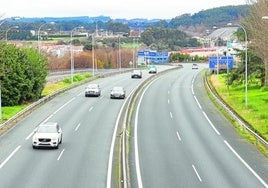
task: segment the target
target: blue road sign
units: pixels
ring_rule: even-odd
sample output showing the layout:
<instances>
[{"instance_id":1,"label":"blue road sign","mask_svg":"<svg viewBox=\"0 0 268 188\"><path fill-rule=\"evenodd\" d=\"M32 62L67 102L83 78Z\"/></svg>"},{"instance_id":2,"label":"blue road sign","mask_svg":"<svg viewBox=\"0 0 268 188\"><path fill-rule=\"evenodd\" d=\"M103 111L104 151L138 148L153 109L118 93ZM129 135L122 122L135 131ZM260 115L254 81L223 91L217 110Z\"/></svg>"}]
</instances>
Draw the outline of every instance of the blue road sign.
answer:
<instances>
[{"instance_id":1,"label":"blue road sign","mask_svg":"<svg viewBox=\"0 0 268 188\"><path fill-rule=\"evenodd\" d=\"M216 68L216 65L219 64L219 66L223 65L227 66L225 65L228 65L228 68L233 68L234 60L233 56L213 56L209 57L209 68L213 69Z\"/></svg>"}]
</instances>

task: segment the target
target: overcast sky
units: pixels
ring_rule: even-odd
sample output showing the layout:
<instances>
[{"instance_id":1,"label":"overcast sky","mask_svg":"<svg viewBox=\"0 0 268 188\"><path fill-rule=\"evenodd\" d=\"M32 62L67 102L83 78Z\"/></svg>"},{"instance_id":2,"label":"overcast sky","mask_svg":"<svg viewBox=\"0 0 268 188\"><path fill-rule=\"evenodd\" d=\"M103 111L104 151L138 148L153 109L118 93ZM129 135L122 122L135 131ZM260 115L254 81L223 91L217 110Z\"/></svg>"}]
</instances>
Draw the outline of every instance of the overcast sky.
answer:
<instances>
[{"instance_id":1,"label":"overcast sky","mask_svg":"<svg viewBox=\"0 0 268 188\"><path fill-rule=\"evenodd\" d=\"M143 18L152 19L156 18L165 19L170 19L185 13L194 13L211 8L230 5L239 5L246 4L247 0L146 0L76 0L7 0L3 0L0 4L0 15L4 15L4 17L20 16L21 17L59 17L82 16L87 16L91 17L103 15L104 16L109 16L113 19L118 18L125 18L129 19L134 18Z\"/></svg>"}]
</instances>

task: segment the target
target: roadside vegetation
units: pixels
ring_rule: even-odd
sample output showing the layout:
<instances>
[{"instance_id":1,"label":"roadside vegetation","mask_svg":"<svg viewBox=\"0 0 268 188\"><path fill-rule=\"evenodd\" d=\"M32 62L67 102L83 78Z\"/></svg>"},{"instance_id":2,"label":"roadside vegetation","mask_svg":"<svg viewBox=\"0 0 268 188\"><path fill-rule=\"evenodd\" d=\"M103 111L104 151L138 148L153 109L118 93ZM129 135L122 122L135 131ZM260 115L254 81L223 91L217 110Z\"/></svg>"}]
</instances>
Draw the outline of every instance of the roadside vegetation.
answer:
<instances>
[{"instance_id":1,"label":"roadside vegetation","mask_svg":"<svg viewBox=\"0 0 268 188\"><path fill-rule=\"evenodd\" d=\"M264 139L268 141L268 113L267 115L268 107L267 103L268 101L268 90L255 85L250 85L248 88L248 93L247 98L248 100L247 107L245 101L245 85L234 86L236 85L227 86L227 79L228 77L226 73L224 74L213 74L209 76L209 80L210 84L214 87L219 96L245 121L249 125L251 130L252 130ZM242 136L247 140L258 148L264 155L268 156L268 151L267 147L263 145L252 135L242 127L236 121L229 119L232 123L241 136ZM226 115L228 120L229 115L224 111L221 112Z\"/></svg>"},{"instance_id":2,"label":"roadside vegetation","mask_svg":"<svg viewBox=\"0 0 268 188\"><path fill-rule=\"evenodd\" d=\"M268 104L267 106L268 98L268 90L259 87L255 85L250 85L248 88L248 104L246 107L245 100L245 87L240 85L241 86L236 86L232 85L228 87L226 83L227 78L227 74L218 74L220 75L213 74L210 78L211 82L218 93L227 104L233 109L245 120L250 124L253 130L258 133L262 136L268 141Z\"/></svg>"},{"instance_id":3,"label":"roadside vegetation","mask_svg":"<svg viewBox=\"0 0 268 188\"><path fill-rule=\"evenodd\" d=\"M44 97L49 95L56 91L64 88L67 87L72 84L71 82L71 78L67 78L63 80L55 83L48 83L46 84L42 93L41 97ZM2 109L2 118L0 122L1 123L2 123L8 119L15 115L19 112L28 107L31 103L29 101L28 103L20 105L10 106L3 106ZM76 74L73 79L74 83L82 81L88 79L89 79L93 76L91 74L87 74L79 75L81 74Z\"/></svg>"}]
</instances>

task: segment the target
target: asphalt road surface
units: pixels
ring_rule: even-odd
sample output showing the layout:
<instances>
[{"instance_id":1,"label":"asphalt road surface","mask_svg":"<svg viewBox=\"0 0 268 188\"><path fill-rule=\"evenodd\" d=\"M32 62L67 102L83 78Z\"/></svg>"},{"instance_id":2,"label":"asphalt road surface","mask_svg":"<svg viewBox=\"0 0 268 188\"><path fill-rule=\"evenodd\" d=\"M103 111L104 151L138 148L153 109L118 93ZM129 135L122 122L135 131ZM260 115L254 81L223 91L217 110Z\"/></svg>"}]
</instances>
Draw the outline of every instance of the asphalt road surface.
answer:
<instances>
[{"instance_id":1,"label":"asphalt road surface","mask_svg":"<svg viewBox=\"0 0 268 188\"><path fill-rule=\"evenodd\" d=\"M133 118L132 125L132 149L130 160L131 187L143 188L217 188L257 188L268 187L268 159L251 145L244 140L214 106L208 98L203 86L202 77L200 73L202 66L197 70L192 70L190 64L185 64L183 69L179 69L164 75L157 79L148 86L143 93L138 102L136 112ZM203 68L208 67L205 64Z\"/></svg>"},{"instance_id":2,"label":"asphalt road surface","mask_svg":"<svg viewBox=\"0 0 268 188\"><path fill-rule=\"evenodd\" d=\"M105 78L101 78L93 81L94 83L98 83L102 89L102 93L100 97L84 97L84 90L86 84L68 91L56 97L33 112L24 119L17 123L15 127L0 137L0 188L6 188L76 188L90 187L94 188L115 187L116 177L112 174L108 164L112 161L110 153L115 148L111 148L116 121L120 110L125 100L110 99L110 91L113 86L123 86L126 90L127 95L149 76L148 71L144 70L142 79L131 79L131 73L124 73ZM44 121L57 121L63 130L63 140L58 149L32 149L32 136L35 128ZM163 66L158 70L169 68ZM106 180L110 178L110 183Z\"/></svg>"}]
</instances>

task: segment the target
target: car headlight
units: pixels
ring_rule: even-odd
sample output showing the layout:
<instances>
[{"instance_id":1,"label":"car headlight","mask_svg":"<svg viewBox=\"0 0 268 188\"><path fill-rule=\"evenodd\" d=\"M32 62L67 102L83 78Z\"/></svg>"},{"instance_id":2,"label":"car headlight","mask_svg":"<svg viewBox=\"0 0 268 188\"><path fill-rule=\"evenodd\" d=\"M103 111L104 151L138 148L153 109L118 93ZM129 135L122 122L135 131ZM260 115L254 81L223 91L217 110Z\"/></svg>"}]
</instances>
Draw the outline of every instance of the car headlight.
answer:
<instances>
[{"instance_id":1,"label":"car headlight","mask_svg":"<svg viewBox=\"0 0 268 188\"><path fill-rule=\"evenodd\" d=\"M34 136L33 136L32 140L34 141L38 141L38 137Z\"/></svg>"},{"instance_id":2,"label":"car headlight","mask_svg":"<svg viewBox=\"0 0 268 188\"><path fill-rule=\"evenodd\" d=\"M54 142L59 140L58 139L57 137L56 137L54 137L50 139Z\"/></svg>"}]
</instances>

